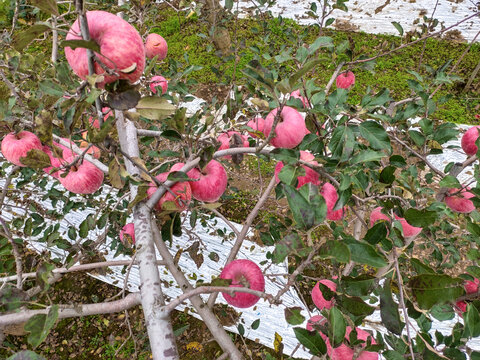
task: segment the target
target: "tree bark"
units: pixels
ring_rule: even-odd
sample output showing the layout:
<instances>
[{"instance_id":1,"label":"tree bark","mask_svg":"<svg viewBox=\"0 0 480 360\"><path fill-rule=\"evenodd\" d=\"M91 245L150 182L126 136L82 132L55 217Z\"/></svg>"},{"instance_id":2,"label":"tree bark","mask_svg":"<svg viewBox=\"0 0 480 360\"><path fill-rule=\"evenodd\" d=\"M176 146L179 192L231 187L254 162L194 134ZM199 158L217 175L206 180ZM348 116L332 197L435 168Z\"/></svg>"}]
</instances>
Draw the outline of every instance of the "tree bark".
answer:
<instances>
[{"instance_id":1,"label":"tree bark","mask_svg":"<svg viewBox=\"0 0 480 360\"><path fill-rule=\"evenodd\" d=\"M162 309L165 304L161 286L152 234L151 212L143 201L134 207L133 212L136 243L136 257L139 267L141 301L151 348L153 360L175 360L179 359L173 330L168 313ZM115 110L117 128L121 149L131 158L139 157L139 151L136 126L129 120L125 119L121 111ZM140 171L132 162L125 158L126 170L133 175L139 175ZM138 185L130 184L131 201L135 200L138 190Z\"/></svg>"}]
</instances>

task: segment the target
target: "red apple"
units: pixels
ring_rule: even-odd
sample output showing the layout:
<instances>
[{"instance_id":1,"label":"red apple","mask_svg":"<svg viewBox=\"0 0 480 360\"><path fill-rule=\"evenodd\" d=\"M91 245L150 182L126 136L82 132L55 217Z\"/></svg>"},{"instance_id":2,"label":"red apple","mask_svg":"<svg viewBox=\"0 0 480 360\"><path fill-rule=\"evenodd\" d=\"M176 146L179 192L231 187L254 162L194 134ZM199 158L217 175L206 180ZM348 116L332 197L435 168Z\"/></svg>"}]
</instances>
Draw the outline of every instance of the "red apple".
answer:
<instances>
[{"instance_id":1,"label":"red apple","mask_svg":"<svg viewBox=\"0 0 480 360\"><path fill-rule=\"evenodd\" d=\"M406 238L417 236L423 229L420 227L416 227L411 225L404 219L395 214L395 219L401 223L403 236ZM372 212L370 216L370 226L372 227L377 221L381 220L385 220L389 222L392 220L389 217L381 212L382 207L376 207Z\"/></svg>"},{"instance_id":2,"label":"red apple","mask_svg":"<svg viewBox=\"0 0 480 360\"><path fill-rule=\"evenodd\" d=\"M306 329L309 331L315 331L315 326L318 325L322 325L326 324L327 320L326 318L320 315L313 315L307 322ZM327 335L320 331L318 331L325 343L327 348L327 354L331 354L332 348Z\"/></svg>"},{"instance_id":3,"label":"red apple","mask_svg":"<svg viewBox=\"0 0 480 360\"><path fill-rule=\"evenodd\" d=\"M349 89L354 86L355 82L355 76L353 72L351 71L347 71L337 76L336 80L336 84L337 88Z\"/></svg>"},{"instance_id":4,"label":"red apple","mask_svg":"<svg viewBox=\"0 0 480 360\"><path fill-rule=\"evenodd\" d=\"M373 226L377 221L381 220L385 220L389 222L392 220L385 214L381 212L382 208L383 207L378 207L374 209L370 215L370 227L374 227Z\"/></svg>"},{"instance_id":5,"label":"red apple","mask_svg":"<svg viewBox=\"0 0 480 360\"><path fill-rule=\"evenodd\" d=\"M13 132L6 135L3 139L1 143L1 151L4 157L10 162L18 166L23 167L27 166L21 163L20 158L26 157L28 152L33 149L42 150L42 145L40 139L36 135L31 132L27 131L21 131L17 134Z\"/></svg>"},{"instance_id":6,"label":"red apple","mask_svg":"<svg viewBox=\"0 0 480 360\"><path fill-rule=\"evenodd\" d=\"M478 128L480 128L480 126L473 126L464 133L461 140L461 146L465 153L469 156L475 155L476 154L478 149L475 143L479 135Z\"/></svg>"},{"instance_id":7,"label":"red apple","mask_svg":"<svg viewBox=\"0 0 480 360\"><path fill-rule=\"evenodd\" d=\"M232 139L234 135L238 135L243 143L242 146L245 147L249 147L248 137L245 135L241 135L239 132L235 131L229 131L221 134L217 139L221 144L218 150L222 150L229 149L231 146L232 141L233 143L233 139ZM228 156L224 156L225 159L231 159L231 155L226 155Z\"/></svg>"},{"instance_id":8,"label":"red apple","mask_svg":"<svg viewBox=\"0 0 480 360\"><path fill-rule=\"evenodd\" d=\"M231 279L232 281L230 287L247 287L253 290L261 291L265 291L265 282L263 274L258 265L251 261L246 259L237 259L226 265L219 277L222 279ZM259 298L252 294L238 292L233 295L230 295L226 293L222 293L223 296L226 302L233 306L240 308L247 308L252 306L258 302Z\"/></svg>"},{"instance_id":9,"label":"red apple","mask_svg":"<svg viewBox=\"0 0 480 360\"><path fill-rule=\"evenodd\" d=\"M336 285L337 284L332 281L327 279L323 279L318 282L312 290L311 294L312 300L319 310L328 309L332 308L334 304L334 299L328 300L324 298L319 286L320 283L328 287L332 292L336 292Z\"/></svg>"},{"instance_id":10,"label":"red apple","mask_svg":"<svg viewBox=\"0 0 480 360\"><path fill-rule=\"evenodd\" d=\"M474 278L474 280L472 281L466 281L464 285L465 290L467 294L470 294L478 292L479 284L480 286L480 281L478 278Z\"/></svg>"},{"instance_id":11,"label":"red apple","mask_svg":"<svg viewBox=\"0 0 480 360\"><path fill-rule=\"evenodd\" d=\"M284 106L280 115L280 120L275 129L275 135L270 142L272 146L283 148L293 148L300 144L304 137L307 133L307 129L305 125L305 121L301 114L296 109L286 106ZM277 115L279 108L276 108L269 113L265 119L263 131L266 137L270 134L275 117Z\"/></svg>"},{"instance_id":12,"label":"red apple","mask_svg":"<svg viewBox=\"0 0 480 360\"><path fill-rule=\"evenodd\" d=\"M198 179L198 181L193 181L189 182L192 192L192 196L199 201L210 202L214 202L218 200L226 190L228 177L226 172L222 164L215 160L211 160L202 171L195 168L191 170L187 173L190 178L194 179Z\"/></svg>"},{"instance_id":13,"label":"red apple","mask_svg":"<svg viewBox=\"0 0 480 360\"><path fill-rule=\"evenodd\" d=\"M332 221L336 221L342 219L346 208L340 209L334 211L333 209L338 199L338 194L334 186L329 183L325 183L320 190L320 194L324 197L327 207L327 219Z\"/></svg>"},{"instance_id":14,"label":"red apple","mask_svg":"<svg viewBox=\"0 0 480 360\"><path fill-rule=\"evenodd\" d=\"M66 189L77 194L91 194L97 191L102 185L104 177L104 173L87 160L80 160L76 165L71 167L68 173L65 177L60 176L59 180ZM66 163L72 163L76 157L73 156L65 157Z\"/></svg>"},{"instance_id":15,"label":"red apple","mask_svg":"<svg viewBox=\"0 0 480 360\"><path fill-rule=\"evenodd\" d=\"M467 309L467 303L464 301L457 301L456 303L456 307L459 309L455 309L458 315L463 318L463 314Z\"/></svg>"},{"instance_id":16,"label":"red apple","mask_svg":"<svg viewBox=\"0 0 480 360\"><path fill-rule=\"evenodd\" d=\"M265 120L263 118L259 117L255 117L255 118L249 121L246 125L255 131L263 133L264 125ZM248 133L253 137L256 138L258 137L255 133L251 132Z\"/></svg>"},{"instance_id":17,"label":"red apple","mask_svg":"<svg viewBox=\"0 0 480 360\"><path fill-rule=\"evenodd\" d=\"M472 201L467 199L475 197L475 195L466 189L462 189L459 193L459 189L450 189L448 194L456 194L454 195L445 197L445 202L448 207L452 210L459 213L469 213L475 210L475 207Z\"/></svg>"},{"instance_id":18,"label":"red apple","mask_svg":"<svg viewBox=\"0 0 480 360\"><path fill-rule=\"evenodd\" d=\"M311 108L311 104L309 102L307 98L300 95L300 90L295 90L297 91L293 91L290 95L290 97L292 97L300 99L302 101L304 108Z\"/></svg>"},{"instance_id":19,"label":"red apple","mask_svg":"<svg viewBox=\"0 0 480 360\"><path fill-rule=\"evenodd\" d=\"M305 176L298 176L298 182L297 189L306 184L311 183L315 185L320 185L319 174L314 170L307 166L303 165L302 166L305 170ZM318 163L314 160L314 156L310 153L306 151L300 151L300 159L313 164L317 165ZM280 182L278 175L284 166L283 162L279 161L276 165L275 169L275 173L276 183Z\"/></svg>"},{"instance_id":20,"label":"red apple","mask_svg":"<svg viewBox=\"0 0 480 360\"><path fill-rule=\"evenodd\" d=\"M104 116L104 123L110 116L114 116L113 111L108 107L104 107L103 106L102 111L105 115ZM93 119L94 118L90 116L88 120L90 125L97 129L101 129L100 128L99 120L97 118ZM89 132L85 131L81 133L83 134L82 135L83 139L86 140L87 134Z\"/></svg>"},{"instance_id":21,"label":"red apple","mask_svg":"<svg viewBox=\"0 0 480 360\"><path fill-rule=\"evenodd\" d=\"M332 348L330 355L331 360L352 360L354 355L354 349L349 347L344 343L336 348ZM375 340L370 333L357 327L356 329L357 335L357 339L365 341L365 343L360 345L365 348L367 341L367 339L370 338L370 344L376 344ZM356 358L358 360L378 360L378 353L374 352L365 351L361 351ZM348 339L352 330L350 326L347 326L346 330L346 334L345 338Z\"/></svg>"},{"instance_id":22,"label":"red apple","mask_svg":"<svg viewBox=\"0 0 480 360\"><path fill-rule=\"evenodd\" d=\"M167 191L160 199L155 206L155 210L162 211L162 205L166 202L174 202L177 211L182 211L187 209L192 197L192 193L190 185L188 182L178 182L169 188L172 191ZM171 167L169 172L165 172L158 175L155 177L161 182L165 182L170 172L179 171L184 165L183 163L178 163ZM152 182L147 190L147 194L149 198L156 192L157 186ZM174 196L172 192L175 194Z\"/></svg>"},{"instance_id":23,"label":"red apple","mask_svg":"<svg viewBox=\"0 0 480 360\"><path fill-rule=\"evenodd\" d=\"M124 79L133 83L137 81L143 73L145 65L145 51L142 39L137 30L125 20L113 14L103 11L88 11L86 14L91 39L99 45L100 49L100 53L95 54L101 62L109 68L113 70L116 74L108 74L97 61L95 64L95 73L104 76L104 80L96 84L101 88L119 79ZM77 48L73 50L69 47L65 47L65 54L68 62L74 71L81 79L85 79L88 74L88 69L87 52L85 48ZM66 40L81 40L78 18L74 23L66 36Z\"/></svg>"},{"instance_id":24,"label":"red apple","mask_svg":"<svg viewBox=\"0 0 480 360\"><path fill-rule=\"evenodd\" d=\"M152 33L147 36L145 43L145 49L146 57L150 59L154 58L156 55L158 60L162 60L166 57L168 50L168 46L166 41L160 34Z\"/></svg>"},{"instance_id":25,"label":"red apple","mask_svg":"<svg viewBox=\"0 0 480 360\"><path fill-rule=\"evenodd\" d=\"M63 164L63 158L59 158L55 157L53 151L47 146L43 146L42 150L49 156L50 160L52 166L44 168L43 171L55 178L59 178L61 172L59 171L54 171L56 172L50 174L51 170L54 168L60 168ZM55 145L59 145L54 142L53 143Z\"/></svg>"},{"instance_id":26,"label":"red apple","mask_svg":"<svg viewBox=\"0 0 480 360\"><path fill-rule=\"evenodd\" d=\"M135 243L135 236L134 225L133 223L129 223L125 225L120 232L119 236L121 241L124 245L125 245L130 239L134 245Z\"/></svg>"},{"instance_id":27,"label":"red apple","mask_svg":"<svg viewBox=\"0 0 480 360\"><path fill-rule=\"evenodd\" d=\"M165 94L167 92L168 86L168 81L162 76L155 76L151 78L150 83L150 88L153 93L156 94L157 90L157 87L160 87L162 91L162 94Z\"/></svg>"}]
</instances>

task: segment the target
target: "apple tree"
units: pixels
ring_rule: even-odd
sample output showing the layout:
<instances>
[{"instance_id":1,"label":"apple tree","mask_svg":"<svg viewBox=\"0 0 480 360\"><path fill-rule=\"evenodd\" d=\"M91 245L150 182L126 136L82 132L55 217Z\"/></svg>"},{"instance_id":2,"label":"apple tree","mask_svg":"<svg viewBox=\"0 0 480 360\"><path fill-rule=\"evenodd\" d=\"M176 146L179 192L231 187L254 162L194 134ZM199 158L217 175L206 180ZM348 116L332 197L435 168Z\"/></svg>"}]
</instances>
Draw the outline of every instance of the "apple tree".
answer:
<instances>
[{"instance_id":1,"label":"apple tree","mask_svg":"<svg viewBox=\"0 0 480 360\"><path fill-rule=\"evenodd\" d=\"M6 275L0 279L0 329L19 323L30 333L27 341L33 350L44 340L58 319L116 312L142 305L153 359L179 359L170 318L173 309L186 300L195 308L224 352L221 358L240 359L244 357L212 311L219 291L230 305L247 311L259 301L266 301L285 313L299 343L315 357L339 359L393 359L480 358L480 353L469 348L466 341L480 335L478 289L477 243L480 232L478 205L478 130L472 127L462 139L462 149L469 157L463 162L436 167L430 157L442 153L444 144L460 136L456 125L435 121L435 109L449 98L436 95L443 86L458 80L454 70L463 57L424 72L412 71L408 83L412 97L396 100L387 88L366 89L359 99L353 100L351 89L359 85L354 73L374 70L377 59L447 31L459 24L479 16L476 12L448 28L432 32L378 54L363 54L347 41L337 41L323 33L308 43L305 33L285 32L285 43L280 49L270 46L269 35L261 37L263 52L253 47L254 57L241 71L242 79L232 79L228 96L221 102L206 104L192 115L181 105L191 101L189 75L199 67L170 60L167 71L160 76L158 62L166 56L168 46L162 36L138 32L127 20L135 15L135 5L123 5L125 19L103 10L85 9L82 1L69 2L35 1L41 22L12 29L13 36L5 39L0 60L2 156L0 173L5 180L0 199L0 254L9 258L0 268ZM201 226L201 203L223 218L218 203L228 186L227 164L240 164L246 155L277 162L275 172L240 230L232 228L236 241L224 245L229 258L209 284L192 284L171 252L186 212L194 226ZM141 288L116 301L91 304L38 306L35 300L66 272L121 265L139 267ZM257 230L263 244L274 247L265 259L265 264L289 263L286 285L275 294L265 293L265 273L255 262L236 258L248 231L272 192L275 200L288 204L287 214L275 214ZM315 314L303 328L305 317L297 308L286 308L281 297L317 264L323 264L329 276L314 282L311 293ZM35 274L25 273L21 250L31 239L64 249L68 256L41 264ZM88 262L109 236L118 253L134 254L130 262ZM163 293L159 264L174 277L183 294L167 303ZM79 229L71 227L65 235L56 224L71 210L89 210ZM33 40L46 33L53 56L31 52ZM440 321L457 319L449 335L430 332L434 318ZM360 328L378 307L383 330L374 332ZM39 192L53 207L41 209L28 199ZM314 77L317 67L332 68L331 77L325 81ZM13 203L20 210L8 222L3 211ZM467 166L474 170L471 180L459 181L459 175ZM462 271L455 271L456 264L466 258L472 263ZM93 229L102 232L97 241L84 240ZM11 359L34 358L33 352L19 352ZM324 6L319 27L330 24ZM117 190L106 193L101 190L107 185ZM334 5L347 11L343 0ZM211 294L206 303L200 294Z\"/></svg>"}]
</instances>

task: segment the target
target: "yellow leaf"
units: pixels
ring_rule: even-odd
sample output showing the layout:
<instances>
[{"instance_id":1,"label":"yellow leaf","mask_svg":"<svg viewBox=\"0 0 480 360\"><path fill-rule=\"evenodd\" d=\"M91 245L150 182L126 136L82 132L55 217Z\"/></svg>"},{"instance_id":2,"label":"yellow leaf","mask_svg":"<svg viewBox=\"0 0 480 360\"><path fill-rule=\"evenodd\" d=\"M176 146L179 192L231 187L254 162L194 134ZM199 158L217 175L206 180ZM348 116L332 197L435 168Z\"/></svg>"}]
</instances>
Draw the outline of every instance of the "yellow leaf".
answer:
<instances>
[{"instance_id":1,"label":"yellow leaf","mask_svg":"<svg viewBox=\"0 0 480 360\"><path fill-rule=\"evenodd\" d=\"M198 342L197 342L193 341L195 342L191 342L185 346L187 350L192 350L197 351L199 352L203 350L203 346Z\"/></svg>"},{"instance_id":2,"label":"yellow leaf","mask_svg":"<svg viewBox=\"0 0 480 360\"><path fill-rule=\"evenodd\" d=\"M276 332L275 331L274 348L275 352L282 352L283 350L283 346L282 342L283 338Z\"/></svg>"}]
</instances>

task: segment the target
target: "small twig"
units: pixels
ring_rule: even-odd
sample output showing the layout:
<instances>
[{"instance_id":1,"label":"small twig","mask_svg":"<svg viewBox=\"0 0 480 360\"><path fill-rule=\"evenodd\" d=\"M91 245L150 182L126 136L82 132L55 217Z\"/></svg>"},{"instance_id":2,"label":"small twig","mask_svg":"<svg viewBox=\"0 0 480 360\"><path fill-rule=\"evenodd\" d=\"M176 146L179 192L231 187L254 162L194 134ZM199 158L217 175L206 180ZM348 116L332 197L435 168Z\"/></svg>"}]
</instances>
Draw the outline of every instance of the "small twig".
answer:
<instances>
[{"instance_id":1,"label":"small twig","mask_svg":"<svg viewBox=\"0 0 480 360\"><path fill-rule=\"evenodd\" d=\"M272 304L279 304L278 300L273 298L271 294L264 293L264 292L251 289L247 287L239 287L217 286L201 286L188 291L187 291L180 295L169 303L170 304L164 306L164 310L168 313L172 311L184 301L194 296L202 294L222 292L225 293L232 294L232 295L238 292L250 294L266 299L268 301Z\"/></svg>"},{"instance_id":2,"label":"small twig","mask_svg":"<svg viewBox=\"0 0 480 360\"><path fill-rule=\"evenodd\" d=\"M110 261L93 263L76 265L68 268L63 267L54 269L51 273L58 274L62 274L81 271L87 271L96 269L101 268L113 266L122 266L137 265L137 262L133 262L133 264L131 260L117 260L113 261ZM21 274L23 279L32 278L36 277L37 274L34 272ZM18 276L8 276L0 278L0 282L6 282L14 280ZM166 264L162 261L157 259L157 266L162 266Z\"/></svg>"},{"instance_id":3,"label":"small twig","mask_svg":"<svg viewBox=\"0 0 480 360\"><path fill-rule=\"evenodd\" d=\"M17 100L19 104L23 107L25 107L25 104L22 99L18 93L15 88L15 85L9 81L7 77L6 77L4 73L0 68L0 76L2 79L2 80L7 86L10 90L13 95Z\"/></svg>"},{"instance_id":4,"label":"small twig","mask_svg":"<svg viewBox=\"0 0 480 360\"><path fill-rule=\"evenodd\" d=\"M396 248L394 248L393 251L393 255L394 263L397 275L398 286L399 290L399 301L403 311L406 324L406 329L407 333L408 343L410 350L412 360L415 360L415 355L413 349L412 341L410 333L410 329L408 317L408 313L405 305L403 291L403 282L399 267L397 254L396 253Z\"/></svg>"},{"instance_id":5,"label":"small twig","mask_svg":"<svg viewBox=\"0 0 480 360\"><path fill-rule=\"evenodd\" d=\"M13 253L15 260L16 268L17 288L20 289L22 288L22 271L23 273L22 266L22 260L21 255L19 249L17 245L14 241L12 237L12 235L5 221L1 216L0 219L0 223L1 223L7 237L12 247Z\"/></svg>"},{"instance_id":6,"label":"small twig","mask_svg":"<svg viewBox=\"0 0 480 360\"><path fill-rule=\"evenodd\" d=\"M325 93L326 95L329 91L342 68L345 64L344 62L341 62L337 67L331 77L325 89Z\"/></svg>"},{"instance_id":7,"label":"small twig","mask_svg":"<svg viewBox=\"0 0 480 360\"><path fill-rule=\"evenodd\" d=\"M13 177L14 173L20 169L20 167L18 166L14 166L10 172L6 180L0 196L0 210L1 210L4 204L4 202L8 189Z\"/></svg>"}]
</instances>

